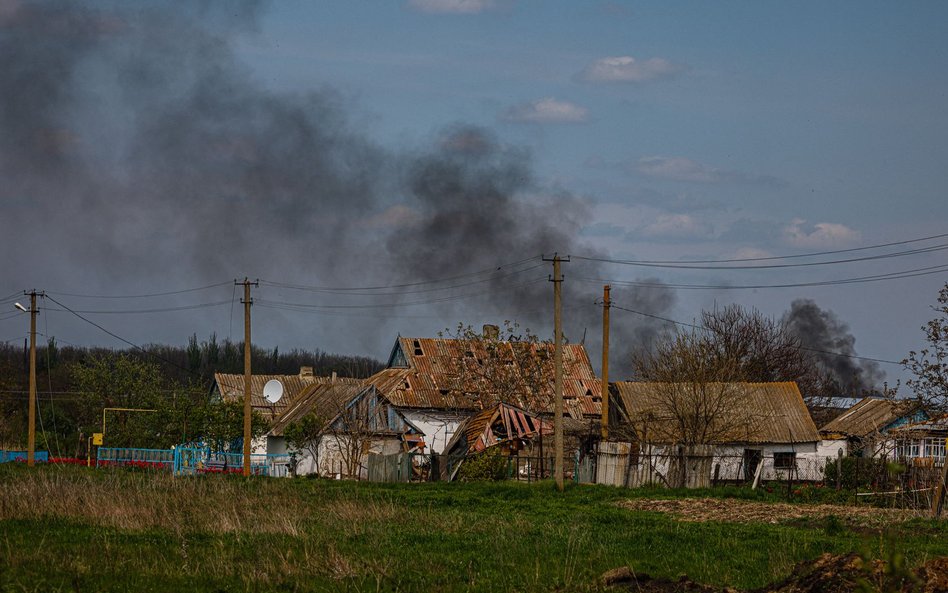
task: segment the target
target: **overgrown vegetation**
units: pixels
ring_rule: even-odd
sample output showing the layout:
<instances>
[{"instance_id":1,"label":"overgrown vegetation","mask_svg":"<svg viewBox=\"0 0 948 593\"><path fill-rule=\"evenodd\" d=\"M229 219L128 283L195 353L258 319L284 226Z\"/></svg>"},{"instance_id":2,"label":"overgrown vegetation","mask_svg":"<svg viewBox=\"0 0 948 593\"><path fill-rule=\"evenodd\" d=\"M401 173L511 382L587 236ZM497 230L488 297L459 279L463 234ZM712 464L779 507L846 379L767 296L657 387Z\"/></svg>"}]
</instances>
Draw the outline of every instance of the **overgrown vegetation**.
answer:
<instances>
[{"instance_id":1,"label":"overgrown vegetation","mask_svg":"<svg viewBox=\"0 0 948 593\"><path fill-rule=\"evenodd\" d=\"M618 501L651 493L596 486L572 486L560 495L549 481L531 485L505 482L374 484L320 480L245 479L238 477L173 478L168 475L49 466L34 469L8 464L0 470L0 591L128 591L329 591L596 591L598 578L605 570L626 565L654 576L675 579L685 573L699 582L755 588L788 575L796 562L815 558L822 553L865 550L874 558L900 553L914 565L948 552L948 524L918 519L890 526L888 539L880 531L821 521L816 524L685 522L666 514L620 508Z\"/></svg>"},{"instance_id":2,"label":"overgrown vegetation","mask_svg":"<svg viewBox=\"0 0 948 593\"><path fill-rule=\"evenodd\" d=\"M37 385L38 391L37 448L50 450L53 456L76 456L85 454L85 437L100 430L102 409L106 407L131 407L163 410L161 414L128 414L108 418L110 438L108 444L117 446L164 447L191 439L207 426L220 428L229 414L228 409L209 406L209 390L215 372L243 373L243 344L226 339L221 341L214 334L202 342L193 334L185 346L148 345L144 351L60 346L54 337L37 345ZM26 345L0 344L0 448L25 448L27 427L28 359ZM283 352L253 347L252 364L255 374L298 374L301 366L312 366L316 375L330 375L335 372L342 376L366 377L380 369L383 364L370 358L334 355L317 350ZM213 438L228 439L227 431L217 430ZM139 435L149 435L149 442L142 442Z\"/></svg>"}]
</instances>

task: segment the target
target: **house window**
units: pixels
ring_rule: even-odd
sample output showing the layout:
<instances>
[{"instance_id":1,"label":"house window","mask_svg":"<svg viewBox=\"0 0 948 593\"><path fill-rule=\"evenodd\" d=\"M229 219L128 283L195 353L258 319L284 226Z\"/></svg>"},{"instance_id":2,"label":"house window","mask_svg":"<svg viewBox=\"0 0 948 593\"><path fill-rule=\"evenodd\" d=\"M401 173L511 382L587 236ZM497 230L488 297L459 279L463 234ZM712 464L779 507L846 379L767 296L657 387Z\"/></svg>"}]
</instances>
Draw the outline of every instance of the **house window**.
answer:
<instances>
[{"instance_id":1,"label":"house window","mask_svg":"<svg viewBox=\"0 0 948 593\"><path fill-rule=\"evenodd\" d=\"M420 341L416 339L413 342L414 355L418 356L422 356L424 355L423 351L421 347Z\"/></svg>"},{"instance_id":2,"label":"house window","mask_svg":"<svg viewBox=\"0 0 948 593\"><path fill-rule=\"evenodd\" d=\"M796 469L796 452L774 452L774 469Z\"/></svg>"},{"instance_id":3,"label":"house window","mask_svg":"<svg viewBox=\"0 0 948 593\"><path fill-rule=\"evenodd\" d=\"M925 440L925 452L924 456L934 458L940 460L944 460L945 456L945 438L929 438Z\"/></svg>"}]
</instances>

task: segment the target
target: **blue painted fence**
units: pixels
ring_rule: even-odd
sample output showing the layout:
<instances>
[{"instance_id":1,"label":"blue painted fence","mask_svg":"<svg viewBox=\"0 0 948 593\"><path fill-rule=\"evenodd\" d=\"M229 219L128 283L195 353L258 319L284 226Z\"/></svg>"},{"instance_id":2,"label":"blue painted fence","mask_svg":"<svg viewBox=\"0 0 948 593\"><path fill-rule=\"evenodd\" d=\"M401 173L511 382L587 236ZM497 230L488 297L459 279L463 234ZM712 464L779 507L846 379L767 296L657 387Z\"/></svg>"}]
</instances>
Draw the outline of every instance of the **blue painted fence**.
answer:
<instances>
[{"instance_id":1,"label":"blue painted fence","mask_svg":"<svg viewBox=\"0 0 948 593\"><path fill-rule=\"evenodd\" d=\"M27 461L28 451L10 450L0 450L0 463L13 462L21 462L25 463ZM49 451L34 451L34 462L49 462Z\"/></svg>"},{"instance_id":2,"label":"blue painted fence","mask_svg":"<svg viewBox=\"0 0 948 593\"><path fill-rule=\"evenodd\" d=\"M173 472L175 476L215 473L242 473L243 465L243 457L241 453L213 452L210 448L192 447L179 447L167 449L113 448L101 447L97 450L96 467L121 466L141 467ZM286 454L280 455L251 454L251 474L256 475L274 477L289 477L290 456Z\"/></svg>"}]
</instances>

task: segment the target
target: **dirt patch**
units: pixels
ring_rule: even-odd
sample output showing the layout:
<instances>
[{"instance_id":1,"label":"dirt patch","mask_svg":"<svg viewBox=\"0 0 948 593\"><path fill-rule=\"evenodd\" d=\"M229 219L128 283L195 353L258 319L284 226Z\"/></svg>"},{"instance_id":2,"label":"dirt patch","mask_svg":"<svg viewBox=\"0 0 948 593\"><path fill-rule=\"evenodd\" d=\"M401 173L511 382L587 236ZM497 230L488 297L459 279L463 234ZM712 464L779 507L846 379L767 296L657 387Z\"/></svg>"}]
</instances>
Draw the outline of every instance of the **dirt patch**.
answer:
<instances>
[{"instance_id":1,"label":"dirt patch","mask_svg":"<svg viewBox=\"0 0 948 593\"><path fill-rule=\"evenodd\" d=\"M630 509L668 513L682 520L698 522L713 521L747 523L753 522L778 523L793 520L822 518L834 516L853 524L865 526L882 526L906 521L913 518L923 516L919 511L909 510L822 504L816 505L759 502L734 499L696 498L663 500L636 499L619 502L620 506Z\"/></svg>"},{"instance_id":2,"label":"dirt patch","mask_svg":"<svg viewBox=\"0 0 948 593\"><path fill-rule=\"evenodd\" d=\"M787 579L763 588L743 593L858 593L866 591L883 591L893 593L943 593L948 591L948 557L937 558L914 570L907 570L889 566L883 561L864 562L856 553L842 555L825 554L815 560L798 564ZM642 573L637 574L626 566L605 573L601 580L603 585L618 587L635 593L742 593L733 588L718 588L696 583L685 577L675 581L654 579Z\"/></svg>"}]
</instances>

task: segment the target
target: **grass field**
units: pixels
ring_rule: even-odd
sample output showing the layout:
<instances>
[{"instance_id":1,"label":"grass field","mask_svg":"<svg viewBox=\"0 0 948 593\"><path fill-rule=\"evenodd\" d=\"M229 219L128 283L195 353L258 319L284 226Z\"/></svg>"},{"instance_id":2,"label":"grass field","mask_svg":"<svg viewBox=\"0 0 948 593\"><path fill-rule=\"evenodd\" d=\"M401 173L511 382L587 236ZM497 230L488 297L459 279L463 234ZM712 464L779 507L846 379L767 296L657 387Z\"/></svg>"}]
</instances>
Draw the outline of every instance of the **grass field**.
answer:
<instances>
[{"instance_id":1,"label":"grass field","mask_svg":"<svg viewBox=\"0 0 948 593\"><path fill-rule=\"evenodd\" d=\"M49 466L30 469L17 464L0 465L0 591L577 591L598 590L597 578L605 571L623 564L659 577L676 578L683 573L698 581L743 588L758 587L787 575L795 563L828 552L861 551L874 558L901 551L913 564L948 554L948 523L921 519L899 520L886 525L831 516L772 522L686 521L669 514L620 506L627 499L722 496L736 493L725 488L710 492L631 491L598 486L571 486L561 495L549 483L374 484L317 480L245 479L233 476L174 478L164 474ZM741 496L755 498L768 495L742 492Z\"/></svg>"}]
</instances>

